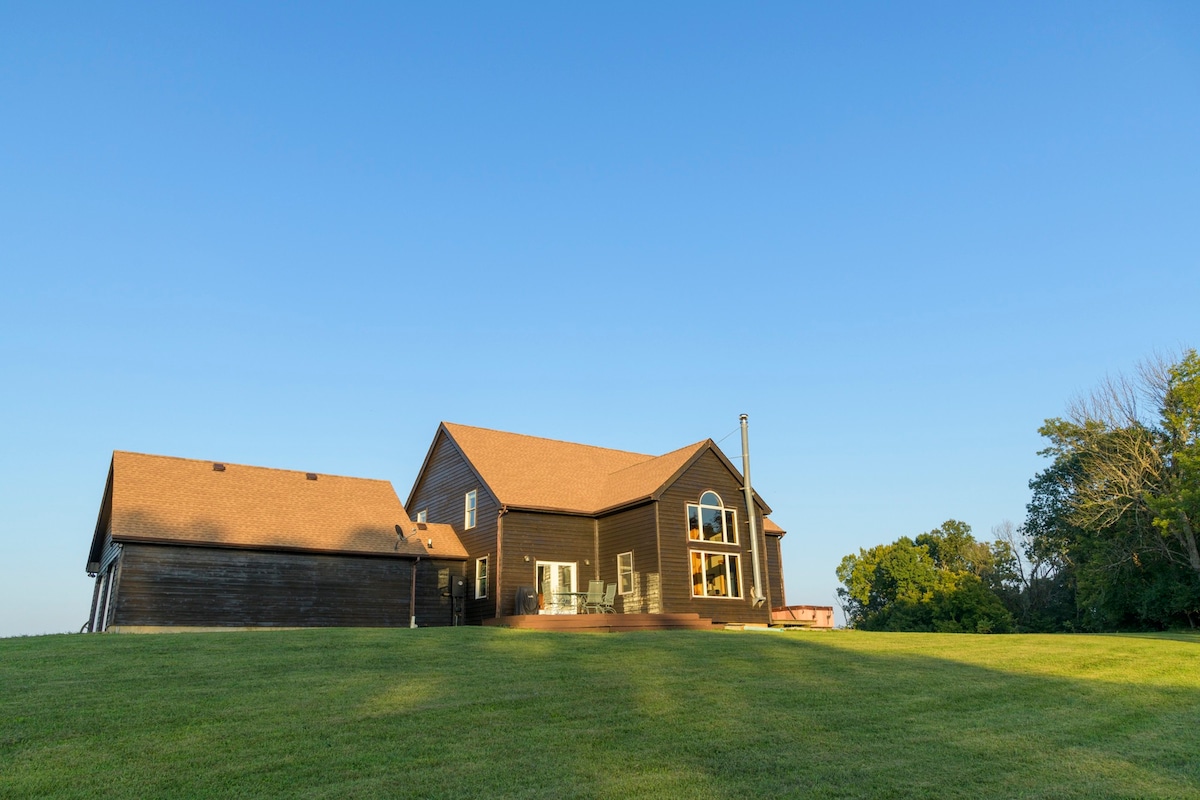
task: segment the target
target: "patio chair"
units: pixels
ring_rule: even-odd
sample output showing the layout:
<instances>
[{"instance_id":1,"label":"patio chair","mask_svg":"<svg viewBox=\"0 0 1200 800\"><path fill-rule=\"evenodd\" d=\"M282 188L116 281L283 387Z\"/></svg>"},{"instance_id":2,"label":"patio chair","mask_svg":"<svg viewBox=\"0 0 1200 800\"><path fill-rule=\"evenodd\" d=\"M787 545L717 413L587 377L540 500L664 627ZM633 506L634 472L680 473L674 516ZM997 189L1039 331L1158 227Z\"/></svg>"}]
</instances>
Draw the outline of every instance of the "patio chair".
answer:
<instances>
[{"instance_id":1,"label":"patio chair","mask_svg":"<svg viewBox=\"0 0 1200 800\"><path fill-rule=\"evenodd\" d=\"M617 590L617 583L610 583L607 587L604 593L603 599L600 605L600 610L604 613L615 613L614 603Z\"/></svg>"},{"instance_id":2,"label":"patio chair","mask_svg":"<svg viewBox=\"0 0 1200 800\"><path fill-rule=\"evenodd\" d=\"M583 609L584 613L601 613L603 610L602 606L604 598L604 582L601 580L590 580L589 584L587 596L583 605Z\"/></svg>"}]
</instances>

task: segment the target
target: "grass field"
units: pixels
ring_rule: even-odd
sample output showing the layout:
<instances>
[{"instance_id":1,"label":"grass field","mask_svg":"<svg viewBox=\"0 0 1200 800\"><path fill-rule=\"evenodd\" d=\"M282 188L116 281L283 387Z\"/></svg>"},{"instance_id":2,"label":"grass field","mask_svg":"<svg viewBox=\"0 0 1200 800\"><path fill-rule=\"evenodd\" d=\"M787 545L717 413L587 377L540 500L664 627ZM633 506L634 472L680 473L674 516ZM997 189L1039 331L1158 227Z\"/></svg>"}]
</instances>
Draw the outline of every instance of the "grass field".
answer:
<instances>
[{"instance_id":1,"label":"grass field","mask_svg":"<svg viewBox=\"0 0 1200 800\"><path fill-rule=\"evenodd\" d=\"M830 798L1200 797L1200 639L1105 636L987 636L863 633L671 632L613 635L474 629L344 630L143 636L57 636L0 640L0 797L363 797L710 798L795 797Z\"/></svg>"}]
</instances>

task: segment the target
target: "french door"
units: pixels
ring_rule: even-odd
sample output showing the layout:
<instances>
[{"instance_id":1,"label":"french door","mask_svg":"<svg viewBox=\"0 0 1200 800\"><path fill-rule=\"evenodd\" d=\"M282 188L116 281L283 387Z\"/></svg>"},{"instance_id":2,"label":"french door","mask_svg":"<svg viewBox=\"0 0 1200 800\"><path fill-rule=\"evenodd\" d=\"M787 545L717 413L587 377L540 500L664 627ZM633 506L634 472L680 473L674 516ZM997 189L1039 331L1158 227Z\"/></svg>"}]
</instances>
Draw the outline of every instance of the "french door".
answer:
<instances>
[{"instance_id":1,"label":"french door","mask_svg":"<svg viewBox=\"0 0 1200 800\"><path fill-rule=\"evenodd\" d=\"M577 590L576 575L577 571L575 562L546 562L540 561L536 563L537 579L537 590L541 596L542 602L541 614L575 614L577 608L576 599L573 595Z\"/></svg>"}]
</instances>

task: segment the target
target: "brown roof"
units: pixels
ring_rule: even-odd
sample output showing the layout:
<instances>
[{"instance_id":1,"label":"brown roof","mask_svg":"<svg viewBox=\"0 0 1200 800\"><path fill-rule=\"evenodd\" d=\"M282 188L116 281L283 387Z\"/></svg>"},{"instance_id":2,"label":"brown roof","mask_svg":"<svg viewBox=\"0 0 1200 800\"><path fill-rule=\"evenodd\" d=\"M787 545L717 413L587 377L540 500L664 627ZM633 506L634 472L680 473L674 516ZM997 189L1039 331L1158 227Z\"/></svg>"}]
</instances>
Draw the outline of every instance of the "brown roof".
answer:
<instances>
[{"instance_id":1,"label":"brown roof","mask_svg":"<svg viewBox=\"0 0 1200 800\"><path fill-rule=\"evenodd\" d=\"M770 534L782 536L787 532L768 517L764 517L763 522L764 532Z\"/></svg>"},{"instance_id":2,"label":"brown roof","mask_svg":"<svg viewBox=\"0 0 1200 800\"><path fill-rule=\"evenodd\" d=\"M432 557L456 557L467 558L467 552L451 525L442 523L432 523L420 522L409 524L409 530L427 551L428 555Z\"/></svg>"},{"instance_id":3,"label":"brown roof","mask_svg":"<svg viewBox=\"0 0 1200 800\"><path fill-rule=\"evenodd\" d=\"M153 541L307 551L407 556L430 555L426 542L432 537L437 555L466 557L450 526L430 525L419 536L401 542L395 530L399 524L408 534L414 526L388 481L319 474L309 480L310 473L223 463L224 470L214 470L214 462L116 451L113 455L111 485L111 528L114 541Z\"/></svg>"},{"instance_id":4,"label":"brown roof","mask_svg":"<svg viewBox=\"0 0 1200 800\"><path fill-rule=\"evenodd\" d=\"M660 456L654 456L443 422L443 427L474 467L501 504L508 506L594 514L654 496L700 452L710 447L724 460L712 440L705 440Z\"/></svg>"},{"instance_id":5,"label":"brown roof","mask_svg":"<svg viewBox=\"0 0 1200 800\"><path fill-rule=\"evenodd\" d=\"M651 496L662 487L699 452L709 443L705 440L657 457L649 457L644 461L609 474L604 482L597 511L615 507Z\"/></svg>"}]
</instances>

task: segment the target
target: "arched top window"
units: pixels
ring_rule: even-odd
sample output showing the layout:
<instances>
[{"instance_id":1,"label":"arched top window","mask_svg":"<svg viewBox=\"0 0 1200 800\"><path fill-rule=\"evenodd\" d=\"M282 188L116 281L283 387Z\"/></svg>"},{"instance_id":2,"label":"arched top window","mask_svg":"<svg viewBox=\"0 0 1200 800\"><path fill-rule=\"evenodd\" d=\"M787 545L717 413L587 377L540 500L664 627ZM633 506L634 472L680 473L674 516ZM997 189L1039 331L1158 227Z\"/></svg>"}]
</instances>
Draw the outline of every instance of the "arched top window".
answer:
<instances>
[{"instance_id":1,"label":"arched top window","mask_svg":"<svg viewBox=\"0 0 1200 800\"><path fill-rule=\"evenodd\" d=\"M725 507L719 495L715 491L709 490L701 494L699 504L687 504L688 536L690 540L730 543L737 543L737 531L736 510Z\"/></svg>"}]
</instances>

